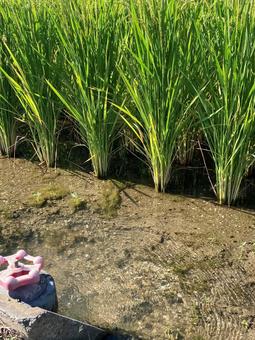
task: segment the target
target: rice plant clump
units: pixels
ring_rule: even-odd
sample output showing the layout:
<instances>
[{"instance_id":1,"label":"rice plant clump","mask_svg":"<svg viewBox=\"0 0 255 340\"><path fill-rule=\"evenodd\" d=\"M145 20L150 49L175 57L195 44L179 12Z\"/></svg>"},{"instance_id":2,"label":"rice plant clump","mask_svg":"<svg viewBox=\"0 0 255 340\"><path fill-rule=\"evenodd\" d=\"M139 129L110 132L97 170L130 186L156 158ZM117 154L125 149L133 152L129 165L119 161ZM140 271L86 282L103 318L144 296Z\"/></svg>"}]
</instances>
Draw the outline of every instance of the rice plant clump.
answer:
<instances>
[{"instance_id":1,"label":"rice plant clump","mask_svg":"<svg viewBox=\"0 0 255 340\"><path fill-rule=\"evenodd\" d=\"M120 165L125 167L129 161L126 150L140 156L150 171L156 191L165 191L171 179L172 171L176 162L184 166L194 163L195 147L201 143L206 145L215 175L210 181L219 203L231 205L239 199L242 182L254 164L255 156L255 49L254 45L255 29L254 5L252 1L234 0L193 1L171 0L96 0L22 0L0 0L0 153L11 157L19 138L28 138L40 163L48 167L54 165L56 161L58 138L63 117L71 122L79 135L79 143L85 144L89 152L84 161L90 161L96 177L103 178L108 177L113 154L125 144L125 152L119 153ZM201 162L206 163L207 156L203 152Z\"/></svg>"},{"instance_id":2,"label":"rice plant clump","mask_svg":"<svg viewBox=\"0 0 255 340\"><path fill-rule=\"evenodd\" d=\"M57 42L55 27L55 23L56 17L54 13L54 9L46 2L27 1L24 5L18 2L3 2L2 9L6 14L6 18L12 26L12 40L10 45L8 38L4 44L5 50L9 57L10 70L3 66L1 69L4 75L13 89L14 93L20 104L21 113L19 118L28 126L32 144L38 159L48 167L53 165L56 157L57 129L58 107L53 93L49 88L46 80L50 79L52 83L59 83L62 75L62 65L60 48Z\"/></svg>"},{"instance_id":3,"label":"rice plant clump","mask_svg":"<svg viewBox=\"0 0 255 340\"><path fill-rule=\"evenodd\" d=\"M255 62L254 31L255 25L252 2L236 1L214 1L212 5L205 5L204 12L212 12L212 20L201 20L200 25L197 30L197 39L200 43L204 78L204 88L201 83L197 86L201 106L198 112L201 124L215 164L216 181L215 190L219 203L226 203L230 206L238 197L241 183L249 168L254 162L255 108Z\"/></svg>"},{"instance_id":4,"label":"rice plant clump","mask_svg":"<svg viewBox=\"0 0 255 340\"><path fill-rule=\"evenodd\" d=\"M113 103L119 103L122 99L120 76L116 68L122 63L128 32L128 27L125 20L123 6L120 2L109 0L89 1L85 2L77 0L63 5L63 15L64 19L58 27L58 34L65 52L66 64L66 78L62 86L55 87L49 84L65 106L69 114L76 123L77 129L82 141L88 146L95 176L103 178L107 175L114 142L118 136L119 126L118 114Z\"/></svg>"},{"instance_id":5,"label":"rice plant clump","mask_svg":"<svg viewBox=\"0 0 255 340\"><path fill-rule=\"evenodd\" d=\"M120 68L120 72L128 94L127 104L121 108L123 119L133 132L136 138L133 142L141 153L145 155L152 174L156 191L165 191L171 175L172 166L176 155L176 144L185 129L189 129L189 109L194 99L187 83L185 72L190 69L192 57L192 49L193 39L191 22L188 17L183 20L181 8L186 6L180 2L172 1L153 1L149 2L145 1L131 1L130 10L133 43L129 51L129 56L125 59L129 66L126 71Z\"/></svg>"},{"instance_id":6,"label":"rice plant clump","mask_svg":"<svg viewBox=\"0 0 255 340\"><path fill-rule=\"evenodd\" d=\"M16 142L16 123L15 118L17 107L17 101L13 93L10 85L7 80L1 72L0 75L0 155L12 156ZM9 68L9 59L5 52L4 46L4 42L11 36L12 32L12 27L6 18L5 12L3 12L0 6L0 68Z\"/></svg>"}]
</instances>

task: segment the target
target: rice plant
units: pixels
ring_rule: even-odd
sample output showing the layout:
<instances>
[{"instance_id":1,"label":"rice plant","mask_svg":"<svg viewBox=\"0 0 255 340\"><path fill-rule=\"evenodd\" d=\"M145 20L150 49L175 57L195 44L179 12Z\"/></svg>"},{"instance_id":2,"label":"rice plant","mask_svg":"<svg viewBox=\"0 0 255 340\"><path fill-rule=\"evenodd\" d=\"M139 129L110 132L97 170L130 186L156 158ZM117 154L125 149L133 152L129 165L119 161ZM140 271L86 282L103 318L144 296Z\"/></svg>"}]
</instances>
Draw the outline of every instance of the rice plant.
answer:
<instances>
[{"instance_id":1,"label":"rice plant","mask_svg":"<svg viewBox=\"0 0 255 340\"><path fill-rule=\"evenodd\" d=\"M76 122L78 131L82 140L88 147L95 175L102 178L107 175L112 152L113 144L117 137L119 128L117 111L111 102L119 102L121 98L121 86L120 77L117 71L116 66L121 64L128 34L128 28L125 22L123 7L120 3L113 0L84 1L78 0L63 5L63 19L58 28L59 37L64 48L68 67L66 71L67 76L63 86L51 87L61 100L70 115Z\"/></svg>"},{"instance_id":2,"label":"rice plant","mask_svg":"<svg viewBox=\"0 0 255 340\"><path fill-rule=\"evenodd\" d=\"M156 191L164 191L169 181L173 162L176 154L176 144L180 136L189 125L187 119L190 107L193 101L190 95L190 90L184 73L191 68L193 39L191 22L188 17L182 14L186 5L172 0L170 1L141 1L137 2L131 1L130 10L133 41L133 45L129 51L129 56L125 59L128 65L127 72L120 68L120 72L135 111L130 104L122 107L122 117L133 132L139 142L135 146L146 157L150 167Z\"/></svg>"},{"instance_id":3,"label":"rice plant","mask_svg":"<svg viewBox=\"0 0 255 340\"><path fill-rule=\"evenodd\" d=\"M9 72L2 66L2 72L9 81L20 103L23 110L23 116L19 118L28 125L31 134L33 147L39 160L47 166L53 165L56 157L56 135L58 111L55 103L55 99L53 94L46 83L46 79L50 79L53 83L61 81L62 63L55 33L55 17L53 9L49 6L47 2L40 2L28 1L22 5L14 2L10 4L6 3L3 5L3 9L8 15L13 26L12 46L9 46L8 39L5 48L9 56L12 72Z\"/></svg>"},{"instance_id":4,"label":"rice plant","mask_svg":"<svg viewBox=\"0 0 255 340\"><path fill-rule=\"evenodd\" d=\"M205 12L213 13L210 20L202 20L197 29L197 33L203 65L205 80L204 88L198 92L201 104L201 108L198 112L201 124L215 164L216 180L215 190L220 204L225 203L229 205L237 199L241 183L248 169L254 161L254 146L252 142L255 131L255 80L254 76L255 68L255 47L254 43L255 33L254 15L252 15L252 2L237 1L214 1L210 9L206 5Z\"/></svg>"},{"instance_id":5,"label":"rice plant","mask_svg":"<svg viewBox=\"0 0 255 340\"><path fill-rule=\"evenodd\" d=\"M16 109L16 101L9 84L5 77L0 73L0 154L11 156L13 152L16 142L16 123L15 119ZM0 67L7 68L9 61L7 57L4 52L3 43L7 37L10 33L10 25L6 25L5 18L5 13L1 11L0 7Z\"/></svg>"},{"instance_id":6,"label":"rice plant","mask_svg":"<svg viewBox=\"0 0 255 340\"><path fill-rule=\"evenodd\" d=\"M52 167L56 158L59 112L69 115L75 123L82 142L87 145L96 177L107 177L112 154L115 150L116 141L122 133L129 140L127 145L135 147L147 161L157 191L165 191L171 177L174 160L186 166L192 159L197 137L207 143L215 165L216 183L212 186L220 203L232 204L238 197L242 181L254 163L255 145L255 77L255 21L253 1L233 0L194 1L172 0L114 0L0 0L0 153L11 155L17 139L16 124L19 120L26 124L36 154L41 163Z\"/></svg>"},{"instance_id":7,"label":"rice plant","mask_svg":"<svg viewBox=\"0 0 255 340\"><path fill-rule=\"evenodd\" d=\"M176 153L177 162L182 166L186 166L190 165L193 159L198 137L198 132L195 124L195 127L192 126L187 132L186 128L179 137L176 142L177 146L177 155ZM191 121L192 124L195 121Z\"/></svg>"},{"instance_id":8,"label":"rice plant","mask_svg":"<svg viewBox=\"0 0 255 340\"><path fill-rule=\"evenodd\" d=\"M14 108L11 103L13 94L9 85L5 78L0 74L0 154L11 156L13 152L15 146L16 140L16 124L14 116ZM3 64L0 60L0 66Z\"/></svg>"}]
</instances>

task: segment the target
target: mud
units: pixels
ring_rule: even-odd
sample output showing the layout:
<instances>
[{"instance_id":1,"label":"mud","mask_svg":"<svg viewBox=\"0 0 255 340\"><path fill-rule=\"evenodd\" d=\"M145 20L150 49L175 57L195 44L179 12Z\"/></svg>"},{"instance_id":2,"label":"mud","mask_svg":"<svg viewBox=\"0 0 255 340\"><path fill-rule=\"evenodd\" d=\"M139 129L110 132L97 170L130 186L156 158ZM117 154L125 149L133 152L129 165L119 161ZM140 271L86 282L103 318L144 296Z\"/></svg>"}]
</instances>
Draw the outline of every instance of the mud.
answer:
<instances>
[{"instance_id":1,"label":"mud","mask_svg":"<svg viewBox=\"0 0 255 340\"><path fill-rule=\"evenodd\" d=\"M168 194L156 194L151 187L120 182L115 180L99 181L89 173L59 169L46 171L35 164L24 160L15 160L0 159L0 252L3 256L23 247L31 254L44 256L46 265L45 269L53 275L57 285L61 313L107 329L117 329L133 335L134 339L254 339L255 299L255 220L254 211L220 207L213 200L192 198ZM34 204L43 193L44 204ZM84 204L73 205L74 199ZM57 189L62 195L51 193Z\"/></svg>"}]
</instances>

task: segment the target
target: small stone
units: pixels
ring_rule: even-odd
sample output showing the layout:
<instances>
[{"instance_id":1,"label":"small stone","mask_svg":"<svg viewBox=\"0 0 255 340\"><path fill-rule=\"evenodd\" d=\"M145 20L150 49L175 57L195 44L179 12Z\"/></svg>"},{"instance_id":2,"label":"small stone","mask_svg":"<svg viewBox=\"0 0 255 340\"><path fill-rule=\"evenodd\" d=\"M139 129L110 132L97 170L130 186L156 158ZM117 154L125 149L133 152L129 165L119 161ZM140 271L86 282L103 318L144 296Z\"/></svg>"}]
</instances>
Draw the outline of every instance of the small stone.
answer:
<instances>
[{"instance_id":1,"label":"small stone","mask_svg":"<svg viewBox=\"0 0 255 340\"><path fill-rule=\"evenodd\" d=\"M20 213L17 211L13 211L11 216L14 220L15 219L20 217Z\"/></svg>"}]
</instances>

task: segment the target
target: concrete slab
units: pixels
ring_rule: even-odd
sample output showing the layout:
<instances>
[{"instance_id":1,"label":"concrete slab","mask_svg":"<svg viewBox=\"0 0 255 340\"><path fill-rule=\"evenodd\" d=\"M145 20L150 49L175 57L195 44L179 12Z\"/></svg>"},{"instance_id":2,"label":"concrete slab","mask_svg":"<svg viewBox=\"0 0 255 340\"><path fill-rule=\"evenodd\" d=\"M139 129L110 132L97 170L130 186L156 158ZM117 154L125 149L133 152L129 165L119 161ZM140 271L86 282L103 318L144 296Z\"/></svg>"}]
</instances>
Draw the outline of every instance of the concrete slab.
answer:
<instances>
[{"instance_id":1,"label":"concrete slab","mask_svg":"<svg viewBox=\"0 0 255 340\"><path fill-rule=\"evenodd\" d=\"M104 337L106 334L103 330L88 324L51 312L42 309L34 306L33 308L26 304L18 302L2 294L0 296L0 320L4 326L8 327L15 330L23 335L25 339L34 340L42 339L45 340L73 340L77 339L90 340L98 340Z\"/></svg>"}]
</instances>

